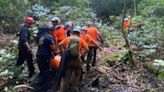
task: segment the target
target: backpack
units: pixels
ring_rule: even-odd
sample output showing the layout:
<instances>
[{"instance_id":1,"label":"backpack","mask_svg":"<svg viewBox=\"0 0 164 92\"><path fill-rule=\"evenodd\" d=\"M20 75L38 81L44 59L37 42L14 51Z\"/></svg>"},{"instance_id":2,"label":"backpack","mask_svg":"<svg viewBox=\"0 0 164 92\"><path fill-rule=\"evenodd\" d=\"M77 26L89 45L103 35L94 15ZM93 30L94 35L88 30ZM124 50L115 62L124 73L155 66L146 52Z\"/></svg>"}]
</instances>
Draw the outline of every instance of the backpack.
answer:
<instances>
[{"instance_id":1,"label":"backpack","mask_svg":"<svg viewBox=\"0 0 164 92\"><path fill-rule=\"evenodd\" d=\"M70 38L69 45L68 43L68 48L70 52L70 55L74 57L75 57L79 56L79 38Z\"/></svg>"}]
</instances>

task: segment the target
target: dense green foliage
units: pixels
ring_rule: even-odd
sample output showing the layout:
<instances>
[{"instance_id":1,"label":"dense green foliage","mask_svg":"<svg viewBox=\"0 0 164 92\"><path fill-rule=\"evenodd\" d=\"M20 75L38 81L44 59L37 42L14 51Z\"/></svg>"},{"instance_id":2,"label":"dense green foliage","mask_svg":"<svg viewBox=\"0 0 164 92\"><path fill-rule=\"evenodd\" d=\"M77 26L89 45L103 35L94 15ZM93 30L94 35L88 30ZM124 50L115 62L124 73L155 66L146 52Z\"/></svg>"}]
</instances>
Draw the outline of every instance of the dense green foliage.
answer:
<instances>
[{"instance_id":1,"label":"dense green foliage","mask_svg":"<svg viewBox=\"0 0 164 92\"><path fill-rule=\"evenodd\" d=\"M133 17L132 22L132 24L141 23L142 25L142 29L141 27L140 31L132 32L129 34L129 36L132 41L133 38L133 41L131 42L133 42L139 45L139 46L156 44L156 46L158 45L159 41L162 41L163 40L164 30L164 25L163 21L164 19L163 15L164 16L162 11L160 10L164 10L164 4L163 0L145 0L141 1L138 5L138 7L140 15L141 16L137 16Z\"/></svg>"},{"instance_id":2,"label":"dense green foliage","mask_svg":"<svg viewBox=\"0 0 164 92\"><path fill-rule=\"evenodd\" d=\"M164 7L164 0L142 0L138 5L138 7L140 11L141 14L147 16L151 16L160 17L164 16L164 11L163 13Z\"/></svg>"},{"instance_id":3,"label":"dense green foliage","mask_svg":"<svg viewBox=\"0 0 164 92\"><path fill-rule=\"evenodd\" d=\"M29 8L29 4L30 3L26 2L26 0L0 0L0 32L5 32L5 33L9 32L13 32L17 30L18 30L19 25L22 21L23 17L25 17L26 13L25 11Z\"/></svg>"},{"instance_id":4,"label":"dense green foliage","mask_svg":"<svg viewBox=\"0 0 164 92\"><path fill-rule=\"evenodd\" d=\"M96 12L99 16L108 18L108 16L115 15L119 16L122 12L124 1L125 0L92 0L92 6L95 10ZM133 11L133 0L127 0L127 8L132 10L131 11L130 13L134 12Z\"/></svg>"},{"instance_id":5,"label":"dense green foliage","mask_svg":"<svg viewBox=\"0 0 164 92\"><path fill-rule=\"evenodd\" d=\"M77 7L86 7L84 10L84 11L89 12L92 10L88 9L87 8L89 4L89 0L0 0L0 10L1 8L0 15L0 32L7 33L14 33L18 31L21 23L23 23L23 18L25 18L27 16L33 16L37 21L42 20L44 19L42 18L46 18L48 19L52 17L53 16L61 16L62 21L63 20L67 20L71 19L72 20L77 19L77 17L81 18L82 16L83 18L89 16L84 12L80 13L78 12L82 9ZM63 13L66 13L66 14L67 15L63 15ZM60 7L65 6L62 8ZM77 15L74 14L76 13ZM67 13L65 12L69 12ZM68 10L69 9L71 10Z\"/></svg>"}]
</instances>

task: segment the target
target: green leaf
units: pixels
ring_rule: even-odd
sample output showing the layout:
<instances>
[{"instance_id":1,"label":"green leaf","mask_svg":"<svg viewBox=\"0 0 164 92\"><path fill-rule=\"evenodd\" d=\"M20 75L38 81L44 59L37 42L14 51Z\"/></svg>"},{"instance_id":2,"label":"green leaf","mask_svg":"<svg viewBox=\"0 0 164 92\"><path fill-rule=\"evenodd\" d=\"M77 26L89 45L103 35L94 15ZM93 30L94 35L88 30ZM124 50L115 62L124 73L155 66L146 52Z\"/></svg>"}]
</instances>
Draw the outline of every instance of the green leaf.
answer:
<instances>
[{"instance_id":1,"label":"green leaf","mask_svg":"<svg viewBox=\"0 0 164 92\"><path fill-rule=\"evenodd\" d=\"M164 71L161 71L158 76L159 81L160 80L164 80Z\"/></svg>"}]
</instances>

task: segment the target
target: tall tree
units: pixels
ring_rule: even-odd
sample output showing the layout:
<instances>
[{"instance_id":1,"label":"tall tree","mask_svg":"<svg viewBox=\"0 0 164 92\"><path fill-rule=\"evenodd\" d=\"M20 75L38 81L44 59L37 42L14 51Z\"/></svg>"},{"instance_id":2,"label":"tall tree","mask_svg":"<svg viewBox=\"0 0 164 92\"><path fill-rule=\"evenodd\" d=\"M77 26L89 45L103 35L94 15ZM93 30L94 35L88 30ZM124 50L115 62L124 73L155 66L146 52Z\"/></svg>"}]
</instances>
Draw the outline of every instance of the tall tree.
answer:
<instances>
[{"instance_id":1,"label":"tall tree","mask_svg":"<svg viewBox=\"0 0 164 92\"><path fill-rule=\"evenodd\" d=\"M134 9L135 17L137 14L137 7L136 0L134 0Z\"/></svg>"},{"instance_id":2,"label":"tall tree","mask_svg":"<svg viewBox=\"0 0 164 92\"><path fill-rule=\"evenodd\" d=\"M125 31L124 30L123 25L126 12L127 6L126 8L127 2L127 0L124 0L124 8L123 13L122 24L121 31L125 40L127 48L128 48L129 56L129 64L130 66L134 66L135 64L132 53L128 39Z\"/></svg>"}]
</instances>

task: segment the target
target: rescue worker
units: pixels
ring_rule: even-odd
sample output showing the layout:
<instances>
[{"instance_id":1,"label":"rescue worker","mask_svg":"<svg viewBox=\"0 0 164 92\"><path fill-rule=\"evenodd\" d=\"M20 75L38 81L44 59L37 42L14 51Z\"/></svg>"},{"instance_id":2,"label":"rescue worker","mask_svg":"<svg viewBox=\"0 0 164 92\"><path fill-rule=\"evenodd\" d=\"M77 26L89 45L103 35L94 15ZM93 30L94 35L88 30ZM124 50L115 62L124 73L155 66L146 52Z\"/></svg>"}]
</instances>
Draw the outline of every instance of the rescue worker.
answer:
<instances>
[{"instance_id":1,"label":"rescue worker","mask_svg":"<svg viewBox=\"0 0 164 92\"><path fill-rule=\"evenodd\" d=\"M67 31L67 36L68 38L71 34L75 25L73 21L69 21L65 23L65 28Z\"/></svg>"},{"instance_id":2,"label":"rescue worker","mask_svg":"<svg viewBox=\"0 0 164 92\"><path fill-rule=\"evenodd\" d=\"M56 49L55 50L55 45L52 35L50 34L52 29L54 29L50 26L48 25L43 25L40 27L40 31L42 31L42 34L40 38L39 36L38 45L37 54L36 54L38 66L40 71L38 83L37 85L39 86L35 88L37 90L34 92L46 92L46 90L48 90L51 86L50 87L50 82L52 78L51 72L50 69L50 60L53 55L53 51L54 53Z\"/></svg>"},{"instance_id":3,"label":"rescue worker","mask_svg":"<svg viewBox=\"0 0 164 92\"><path fill-rule=\"evenodd\" d=\"M60 42L65 38L66 38L66 31L63 25L60 24L60 19L57 17L56 17L52 19L52 21L55 27L53 32L52 35L56 42L56 45ZM58 51L61 55L64 51L63 49L65 48L61 47L59 49L58 47Z\"/></svg>"},{"instance_id":4,"label":"rescue worker","mask_svg":"<svg viewBox=\"0 0 164 92\"><path fill-rule=\"evenodd\" d=\"M48 25L43 25L41 29L42 29L42 34L39 40L38 41L38 48L36 56L37 56L37 61L39 68L40 72L40 76L44 75L49 69L49 63L50 59L52 56L53 55L52 52L55 52L55 44L53 38L50 34L50 33L52 29L52 27Z\"/></svg>"},{"instance_id":5,"label":"rescue worker","mask_svg":"<svg viewBox=\"0 0 164 92\"><path fill-rule=\"evenodd\" d=\"M58 44L60 45L58 46L64 46L68 49L65 49L65 51L62 57L61 64L60 74L61 79L60 92L66 92L66 88L67 89L69 85L68 83L70 83L69 81L71 81L71 86L72 84L71 88L71 92L77 92L77 87L78 89L79 82L81 75L82 67L81 60L80 56L87 52L88 51L88 47L86 43L83 39L80 38L80 28L75 27L71 36L66 38ZM75 77L71 78L73 74L74 72L74 76ZM78 54L73 54L75 52ZM76 43L71 43L74 42L75 42L76 40ZM72 47L72 46L76 46L77 47ZM72 82L71 80L72 78Z\"/></svg>"},{"instance_id":6,"label":"rescue worker","mask_svg":"<svg viewBox=\"0 0 164 92\"><path fill-rule=\"evenodd\" d=\"M123 24L123 28L127 30L130 28L130 25L128 21L128 18L125 18Z\"/></svg>"},{"instance_id":7,"label":"rescue worker","mask_svg":"<svg viewBox=\"0 0 164 92\"><path fill-rule=\"evenodd\" d=\"M88 27L87 26L83 26L81 29L81 32L80 37L85 40L87 44L89 47L93 45L90 45L90 43L92 43L96 46L101 49L99 42L95 40L88 34L87 33L87 29ZM81 56L82 61L85 62L84 58L85 58L84 54L83 56ZM89 66L89 62L87 62L87 66Z\"/></svg>"},{"instance_id":8,"label":"rescue worker","mask_svg":"<svg viewBox=\"0 0 164 92\"><path fill-rule=\"evenodd\" d=\"M21 66L24 62L26 60L27 62L29 74L29 77L32 77L34 74L34 70L33 59L32 48L30 44L31 44L31 35L29 29L30 28L32 27L32 23L33 25L35 21L34 20L32 17L28 17L24 19L24 24L21 28L19 38L18 48L19 50L18 58L16 64L16 66L21 67Z\"/></svg>"},{"instance_id":9,"label":"rescue worker","mask_svg":"<svg viewBox=\"0 0 164 92\"><path fill-rule=\"evenodd\" d=\"M132 22L132 18L129 14L128 19L129 29L131 29L132 25L131 20Z\"/></svg>"},{"instance_id":10,"label":"rescue worker","mask_svg":"<svg viewBox=\"0 0 164 92\"><path fill-rule=\"evenodd\" d=\"M53 17L51 20L53 28L53 31L51 33L51 34L53 37L55 41L56 42L55 38L56 40L56 36L54 34L55 32L54 31L56 31L56 27L57 28L61 27L59 25L61 21L60 22L60 18L56 17ZM56 44L57 46L57 43Z\"/></svg>"},{"instance_id":11,"label":"rescue worker","mask_svg":"<svg viewBox=\"0 0 164 92\"><path fill-rule=\"evenodd\" d=\"M61 23L60 18L56 17L52 17L54 18L51 18L52 26L53 24L54 28Z\"/></svg>"},{"instance_id":12,"label":"rescue worker","mask_svg":"<svg viewBox=\"0 0 164 92\"><path fill-rule=\"evenodd\" d=\"M43 24L45 25L42 25L38 27L38 31L34 39L36 40L34 41L38 44L40 37L42 37L43 34L45 34L45 30L47 29L47 25ZM51 28L51 31L48 32L51 34L53 30L53 26L51 25L48 26Z\"/></svg>"},{"instance_id":13,"label":"rescue worker","mask_svg":"<svg viewBox=\"0 0 164 92\"><path fill-rule=\"evenodd\" d=\"M85 35L85 31L87 31L88 27L87 26L83 26L81 29L80 34L80 36L83 40L85 37L84 38Z\"/></svg>"},{"instance_id":14,"label":"rescue worker","mask_svg":"<svg viewBox=\"0 0 164 92\"><path fill-rule=\"evenodd\" d=\"M90 64L92 61L92 66L95 66L96 60L97 49L98 47L92 42L88 42L89 51L87 57L87 66L86 70L89 71L90 69ZM92 22L89 22L88 24L88 28L86 34L90 35L93 39L94 40L100 42L102 41L102 37L100 33L97 28L95 28Z\"/></svg>"},{"instance_id":15,"label":"rescue worker","mask_svg":"<svg viewBox=\"0 0 164 92\"><path fill-rule=\"evenodd\" d=\"M87 30L87 28L89 27L85 26L81 28L80 35L80 39L81 37L84 41L85 39L85 34L84 30L88 31ZM81 56L81 59L84 64L85 61L85 54Z\"/></svg>"},{"instance_id":16,"label":"rescue worker","mask_svg":"<svg viewBox=\"0 0 164 92\"><path fill-rule=\"evenodd\" d=\"M57 43L58 43L63 40L66 36L66 31L64 27L65 26L63 26L60 24L61 22L59 18L57 17L55 17L50 20L52 21L54 28L54 30L52 34L54 38L55 40L56 38Z\"/></svg>"}]
</instances>

